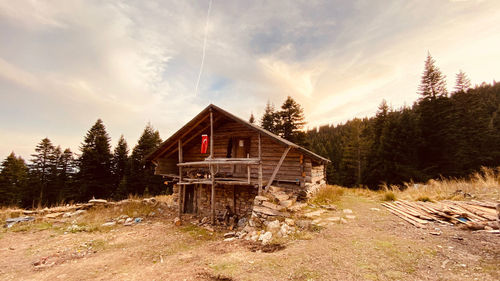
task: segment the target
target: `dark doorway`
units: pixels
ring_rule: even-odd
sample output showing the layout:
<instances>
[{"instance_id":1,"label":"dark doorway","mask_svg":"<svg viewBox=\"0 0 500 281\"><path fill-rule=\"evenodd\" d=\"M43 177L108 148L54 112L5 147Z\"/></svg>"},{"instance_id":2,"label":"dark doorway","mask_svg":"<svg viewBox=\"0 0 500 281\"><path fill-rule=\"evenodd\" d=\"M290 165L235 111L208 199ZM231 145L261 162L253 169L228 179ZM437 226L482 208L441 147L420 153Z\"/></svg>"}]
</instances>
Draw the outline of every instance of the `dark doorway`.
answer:
<instances>
[{"instance_id":1,"label":"dark doorway","mask_svg":"<svg viewBox=\"0 0 500 281\"><path fill-rule=\"evenodd\" d=\"M195 204L194 197L195 193L194 191L195 189L193 185L186 185L185 188L185 196L184 213L194 213L195 208L194 207L194 202Z\"/></svg>"}]
</instances>

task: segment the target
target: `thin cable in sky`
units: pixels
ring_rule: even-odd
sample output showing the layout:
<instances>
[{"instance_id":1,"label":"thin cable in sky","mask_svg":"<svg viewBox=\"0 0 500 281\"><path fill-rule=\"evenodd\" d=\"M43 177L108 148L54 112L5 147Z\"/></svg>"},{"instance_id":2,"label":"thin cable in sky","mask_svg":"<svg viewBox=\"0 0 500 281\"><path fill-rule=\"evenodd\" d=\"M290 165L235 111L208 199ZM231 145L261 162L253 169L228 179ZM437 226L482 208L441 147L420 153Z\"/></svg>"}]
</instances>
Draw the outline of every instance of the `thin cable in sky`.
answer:
<instances>
[{"instance_id":1,"label":"thin cable in sky","mask_svg":"<svg viewBox=\"0 0 500 281\"><path fill-rule=\"evenodd\" d=\"M206 50L206 46L208 29L210 14L212 2L212 0L210 0L208 8L206 21L204 38L203 47L202 56L199 74L198 77L196 84L195 91L195 96L197 96L198 88L202 73L204 64Z\"/></svg>"}]
</instances>

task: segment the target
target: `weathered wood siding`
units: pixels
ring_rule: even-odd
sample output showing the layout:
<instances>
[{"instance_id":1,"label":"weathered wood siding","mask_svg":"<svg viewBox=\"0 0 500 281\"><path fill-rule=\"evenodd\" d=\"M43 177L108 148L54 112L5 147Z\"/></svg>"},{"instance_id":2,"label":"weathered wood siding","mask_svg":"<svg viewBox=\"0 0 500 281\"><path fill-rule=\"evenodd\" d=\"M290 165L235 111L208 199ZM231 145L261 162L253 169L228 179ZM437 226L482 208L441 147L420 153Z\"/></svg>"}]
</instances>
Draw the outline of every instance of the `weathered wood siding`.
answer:
<instances>
[{"instance_id":1,"label":"weathered wood siding","mask_svg":"<svg viewBox=\"0 0 500 281\"><path fill-rule=\"evenodd\" d=\"M258 133L250 129L243 125L233 121L229 121L214 128L214 157L219 158L225 158L227 154L229 140L232 138L246 138L250 139L249 157L254 158L258 158ZM302 164L300 160L302 153L292 148L287 155L275 179L277 181L292 181L299 182L304 174L303 182L311 182L319 176L319 174L312 175L313 165L311 159L304 155ZM261 134L262 167L264 184L270 178L282 155L286 147L267 136ZM183 162L202 161L209 156L209 151L205 154L200 154L201 136L192 142L183 147ZM177 151L168 158L161 158L156 169L156 174L178 174L178 169L175 165L178 161ZM230 166L220 166L217 172L230 174L235 170ZM251 179L255 181L258 177L258 166L251 166ZM246 173L234 176L246 177ZM323 170L323 168L315 168L316 171Z\"/></svg>"}]
</instances>

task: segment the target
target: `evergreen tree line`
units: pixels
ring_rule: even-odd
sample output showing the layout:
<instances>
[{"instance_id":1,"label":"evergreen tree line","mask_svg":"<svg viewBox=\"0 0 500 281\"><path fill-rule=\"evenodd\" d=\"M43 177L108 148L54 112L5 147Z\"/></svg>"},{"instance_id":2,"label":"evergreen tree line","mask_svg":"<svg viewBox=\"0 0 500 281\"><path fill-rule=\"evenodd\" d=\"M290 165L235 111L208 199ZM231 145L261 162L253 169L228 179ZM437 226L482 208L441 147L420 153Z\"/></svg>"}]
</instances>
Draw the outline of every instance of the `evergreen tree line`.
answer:
<instances>
[{"instance_id":1,"label":"evergreen tree line","mask_svg":"<svg viewBox=\"0 0 500 281\"><path fill-rule=\"evenodd\" d=\"M77 155L68 148L64 150L53 145L49 138L42 139L35 148L35 152L28 163L13 152L0 164L0 205L15 205L23 207L48 206L64 202L77 202L86 201L93 197L120 199L126 198L130 194L145 194L156 195L166 191L166 187L163 183L161 176L155 176L152 164L145 162L145 157L160 145L161 139L158 131L148 123L131 154L123 134L112 152L110 142L111 140L101 119L98 119L85 136L80 148L81 154Z\"/></svg>"},{"instance_id":2,"label":"evergreen tree line","mask_svg":"<svg viewBox=\"0 0 500 281\"><path fill-rule=\"evenodd\" d=\"M383 183L399 185L411 181L419 182L441 177L464 177L477 170L482 166L493 167L500 166L500 83L476 85L473 89L467 76L462 70L456 76L455 90L448 94L445 78L429 53L426 60L418 92L421 97L410 107L406 106L399 109L390 108L384 100L373 118L357 118L336 126L323 126L307 132L307 139L312 150L332 160L332 164L327 169L327 178L329 183L345 186L365 186L375 189Z\"/></svg>"}]
</instances>

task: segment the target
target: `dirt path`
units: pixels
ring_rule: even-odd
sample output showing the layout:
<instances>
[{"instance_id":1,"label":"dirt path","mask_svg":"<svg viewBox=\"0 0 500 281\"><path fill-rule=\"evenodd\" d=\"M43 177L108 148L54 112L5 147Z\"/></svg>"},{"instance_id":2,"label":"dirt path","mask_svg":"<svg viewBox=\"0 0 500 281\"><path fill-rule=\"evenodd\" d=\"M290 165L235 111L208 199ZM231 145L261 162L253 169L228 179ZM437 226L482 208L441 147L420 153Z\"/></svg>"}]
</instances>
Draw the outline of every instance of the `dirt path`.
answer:
<instances>
[{"instance_id":1,"label":"dirt path","mask_svg":"<svg viewBox=\"0 0 500 281\"><path fill-rule=\"evenodd\" d=\"M5 280L178 280L408 280L500 280L500 237L486 233L465 231L452 227L435 226L440 230L422 230L409 225L386 211L377 203L366 198L347 195L339 202L339 207L352 209L356 218L348 220L347 224L332 223L320 231L298 235L297 239L286 242L284 249L270 253L252 252L252 245L245 241L223 242L219 234L212 234L195 226L174 227L169 219L156 218L131 227L120 226L105 232L82 232L65 234L59 230L31 230L24 232L4 231L0 233L0 279ZM341 211L322 213L322 220L326 222L328 217L342 216ZM42 260L46 267L33 266ZM428 232L442 232L438 237Z\"/></svg>"}]
</instances>

